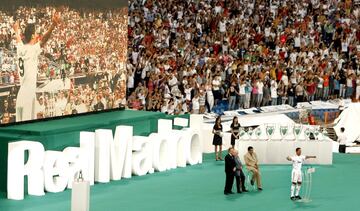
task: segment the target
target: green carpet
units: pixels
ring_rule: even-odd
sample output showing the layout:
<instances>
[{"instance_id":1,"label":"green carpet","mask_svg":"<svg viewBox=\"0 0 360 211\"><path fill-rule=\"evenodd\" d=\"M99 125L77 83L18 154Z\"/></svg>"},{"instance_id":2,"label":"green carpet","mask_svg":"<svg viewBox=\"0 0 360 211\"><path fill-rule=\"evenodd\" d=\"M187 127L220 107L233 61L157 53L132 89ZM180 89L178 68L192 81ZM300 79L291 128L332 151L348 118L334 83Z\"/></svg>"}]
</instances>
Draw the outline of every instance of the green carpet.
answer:
<instances>
[{"instance_id":1,"label":"green carpet","mask_svg":"<svg viewBox=\"0 0 360 211\"><path fill-rule=\"evenodd\" d=\"M91 188L91 211L133 210L251 210L324 210L328 211L349 210L360 210L355 206L359 206L360 168L359 169L360 155L334 154L334 166L318 166L313 179L313 190L312 197L313 201L308 204L293 202L289 199L291 166L261 166L264 191L224 196L223 192L224 180L223 163L214 161L212 155L206 155L203 164L169 171L162 173L118 181L113 181L107 184L97 184ZM28 196L22 201L13 201L5 199L5 194L0 196L0 211L65 211L70 210L70 203L71 191L67 191L55 194L48 193L43 197L36 197Z\"/></svg>"}]
</instances>

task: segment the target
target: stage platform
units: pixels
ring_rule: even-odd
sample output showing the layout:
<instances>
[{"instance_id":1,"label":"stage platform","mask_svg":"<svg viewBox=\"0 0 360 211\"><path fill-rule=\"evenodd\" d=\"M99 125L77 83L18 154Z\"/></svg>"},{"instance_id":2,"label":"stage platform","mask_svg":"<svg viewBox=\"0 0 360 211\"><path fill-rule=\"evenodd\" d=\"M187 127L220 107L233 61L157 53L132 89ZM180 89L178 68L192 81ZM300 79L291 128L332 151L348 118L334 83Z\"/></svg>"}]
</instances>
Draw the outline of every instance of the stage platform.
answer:
<instances>
[{"instance_id":1,"label":"stage platform","mask_svg":"<svg viewBox=\"0 0 360 211\"><path fill-rule=\"evenodd\" d=\"M228 196L224 196L223 191L225 181L224 162L214 161L214 154L204 155L204 164L191 166L145 176L115 181L105 184L97 184L91 188L91 211L120 210L135 211L139 210L206 211L218 210L281 211L297 210L322 211L357 210L358 200L358 193L360 169L358 165L360 161L360 156L351 154L334 154L333 166L317 166L313 179L312 201L306 204L290 201L290 190L291 162L287 165L268 165L260 167L263 180L263 192L256 191L243 194L235 194ZM16 201L4 199L5 195L1 195L0 202L0 211L70 211L71 190L67 190L61 193L53 194L49 193L42 197L28 196L22 201Z\"/></svg>"},{"instance_id":2,"label":"stage platform","mask_svg":"<svg viewBox=\"0 0 360 211\"><path fill-rule=\"evenodd\" d=\"M158 112L153 112L126 110L117 110L115 111L108 111L100 113L89 114L78 116L66 117L59 119L48 120L4 127L0 127L0 192L6 193L7 160L8 143L13 141L26 140L32 140L41 142L44 146L46 150L52 150L61 151L65 148L71 146L79 146L80 131L93 131L96 129L111 129L114 131L115 127L119 125L124 125L133 126L133 130L134 135L142 135L146 136L153 132L157 132L157 119L172 119L176 116L171 116ZM179 117L189 118L189 115L183 115Z\"/></svg>"}]
</instances>

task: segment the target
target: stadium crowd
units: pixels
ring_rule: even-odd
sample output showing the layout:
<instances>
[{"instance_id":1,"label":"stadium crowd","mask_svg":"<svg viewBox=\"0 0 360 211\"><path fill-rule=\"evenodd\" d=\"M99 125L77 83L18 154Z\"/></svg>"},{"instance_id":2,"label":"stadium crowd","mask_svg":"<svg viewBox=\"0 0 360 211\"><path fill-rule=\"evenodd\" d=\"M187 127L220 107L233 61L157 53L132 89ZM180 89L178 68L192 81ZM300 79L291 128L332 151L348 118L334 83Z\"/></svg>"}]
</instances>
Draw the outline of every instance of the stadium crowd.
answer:
<instances>
[{"instance_id":1,"label":"stadium crowd","mask_svg":"<svg viewBox=\"0 0 360 211\"><path fill-rule=\"evenodd\" d=\"M346 0L216 0L163 0L151 1L129 0L127 84L128 92L128 108L165 112L169 114L196 113L210 112L221 100L226 99L230 109L244 108L283 104L287 103L294 106L299 102L340 98L351 98L359 101L360 91L360 9L358 1Z\"/></svg>"},{"instance_id":2,"label":"stadium crowd","mask_svg":"<svg viewBox=\"0 0 360 211\"><path fill-rule=\"evenodd\" d=\"M126 102L126 68L125 64L127 57L127 8L120 8L97 10L84 8L78 9L66 7L57 8L48 6L49 7L19 7L16 11L0 10L0 67L1 71L0 80L0 86L13 86L13 91L4 93L1 107L2 123L7 123L15 120L14 103L19 84L19 79L14 32L12 28L16 20L20 20L20 25L23 31L28 23L35 23L36 31L39 36L45 33L55 12L61 12L61 22L53 32L49 41L44 47L39 59L38 72L38 83L44 83L45 88L39 89L35 109L37 118L42 118L115 108ZM47 85L57 80L63 82L63 86ZM12 101L9 108L4 105ZM70 81L67 87L65 81Z\"/></svg>"}]
</instances>

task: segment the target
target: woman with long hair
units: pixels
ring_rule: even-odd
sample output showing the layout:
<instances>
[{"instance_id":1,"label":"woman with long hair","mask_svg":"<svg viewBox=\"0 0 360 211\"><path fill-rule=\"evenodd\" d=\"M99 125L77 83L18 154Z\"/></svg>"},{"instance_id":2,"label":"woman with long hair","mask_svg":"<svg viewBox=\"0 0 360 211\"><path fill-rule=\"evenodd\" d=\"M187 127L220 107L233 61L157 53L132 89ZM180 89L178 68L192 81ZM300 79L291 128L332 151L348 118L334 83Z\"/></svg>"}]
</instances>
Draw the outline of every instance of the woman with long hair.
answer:
<instances>
[{"instance_id":1,"label":"woman with long hair","mask_svg":"<svg viewBox=\"0 0 360 211\"><path fill-rule=\"evenodd\" d=\"M238 118L235 116L233 119L231 126L230 125L231 131L231 144L234 149L235 147L235 140L238 139L239 139L239 132L240 124L238 122Z\"/></svg>"},{"instance_id":2,"label":"woman with long hair","mask_svg":"<svg viewBox=\"0 0 360 211\"><path fill-rule=\"evenodd\" d=\"M229 110L235 110L236 96L239 94L235 88L236 84L231 84L230 88L228 89L227 96L229 100L228 102L229 104Z\"/></svg>"},{"instance_id":3,"label":"woman with long hair","mask_svg":"<svg viewBox=\"0 0 360 211\"><path fill-rule=\"evenodd\" d=\"M222 150L222 132L223 128L221 122L221 118L219 115L216 119L215 124L213 128L212 134L213 133L214 135L213 140L213 144L215 147L215 157L216 161L221 160L223 160L221 156Z\"/></svg>"}]
</instances>

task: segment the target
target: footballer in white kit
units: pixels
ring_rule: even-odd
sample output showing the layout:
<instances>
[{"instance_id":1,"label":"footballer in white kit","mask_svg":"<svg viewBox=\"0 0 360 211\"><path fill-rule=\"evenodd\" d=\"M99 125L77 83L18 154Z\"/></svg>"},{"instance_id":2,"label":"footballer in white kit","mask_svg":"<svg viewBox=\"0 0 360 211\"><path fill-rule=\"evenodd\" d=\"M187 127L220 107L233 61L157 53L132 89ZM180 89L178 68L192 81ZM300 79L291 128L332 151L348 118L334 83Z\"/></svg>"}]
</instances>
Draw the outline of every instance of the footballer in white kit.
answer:
<instances>
[{"instance_id":1,"label":"footballer in white kit","mask_svg":"<svg viewBox=\"0 0 360 211\"><path fill-rule=\"evenodd\" d=\"M311 158L316 158L316 156L307 156L301 155L301 148L296 148L296 155L292 156L293 157L288 156L287 159L287 160L292 161L292 167L291 180L292 184L291 189L291 195L290 199L292 200L296 200L301 199L300 195L299 195L302 182L302 165L305 160ZM296 189L296 194L295 192Z\"/></svg>"},{"instance_id":2,"label":"footballer in white kit","mask_svg":"<svg viewBox=\"0 0 360 211\"><path fill-rule=\"evenodd\" d=\"M38 66L38 58L41 52L41 47L43 47L50 37L52 32L60 20L59 14L57 12L52 19L52 23L48 31L40 39L36 32L35 25L31 23L28 24L25 29L24 36L23 34L24 39L22 40L18 21L15 23L14 28L16 38L17 48L17 57L20 80L20 87L19 91L17 95L16 106L16 122L30 120L35 119L34 107L36 98L36 89Z\"/></svg>"}]
</instances>

